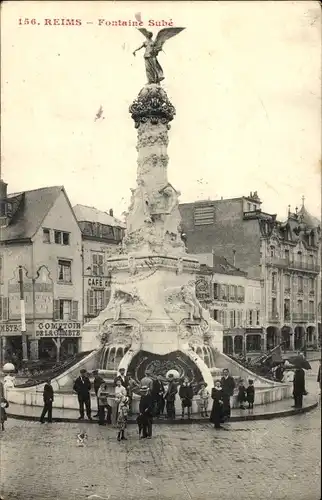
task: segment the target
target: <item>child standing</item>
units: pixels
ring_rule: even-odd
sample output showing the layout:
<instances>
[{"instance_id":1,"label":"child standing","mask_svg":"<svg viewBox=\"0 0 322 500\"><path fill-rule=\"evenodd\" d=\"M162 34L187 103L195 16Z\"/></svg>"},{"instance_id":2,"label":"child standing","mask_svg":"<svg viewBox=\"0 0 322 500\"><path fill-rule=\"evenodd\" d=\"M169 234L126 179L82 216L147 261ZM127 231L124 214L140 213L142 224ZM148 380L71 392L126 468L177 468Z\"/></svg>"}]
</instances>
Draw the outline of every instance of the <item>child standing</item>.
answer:
<instances>
[{"instance_id":1,"label":"child standing","mask_svg":"<svg viewBox=\"0 0 322 500\"><path fill-rule=\"evenodd\" d=\"M207 414L208 409L209 399L210 394L206 387L206 383L201 383L200 388L198 392L199 400L199 407L201 415L201 417L208 417L208 412Z\"/></svg>"},{"instance_id":2,"label":"child standing","mask_svg":"<svg viewBox=\"0 0 322 500\"><path fill-rule=\"evenodd\" d=\"M249 409L253 409L254 402L254 398L255 392L254 384L253 380L249 379L248 384L249 384L246 390L247 398L248 405Z\"/></svg>"},{"instance_id":3,"label":"child standing","mask_svg":"<svg viewBox=\"0 0 322 500\"><path fill-rule=\"evenodd\" d=\"M122 396L119 404L117 420L118 433L117 438L118 441L124 440L128 440L125 436L125 431L127 427L127 421L129 405L129 401L127 397L126 396Z\"/></svg>"},{"instance_id":4,"label":"child standing","mask_svg":"<svg viewBox=\"0 0 322 500\"><path fill-rule=\"evenodd\" d=\"M244 381L242 378L239 383L238 390L237 400L239 404L240 409L245 409L244 403L246 400L246 389L244 385Z\"/></svg>"},{"instance_id":5,"label":"child standing","mask_svg":"<svg viewBox=\"0 0 322 500\"><path fill-rule=\"evenodd\" d=\"M182 412L182 418L184 418L185 407L186 408L187 408L188 419L190 419L191 415L191 411L193 395L193 389L187 377L186 378L185 376L184 381L179 390L179 397L181 398Z\"/></svg>"}]
</instances>

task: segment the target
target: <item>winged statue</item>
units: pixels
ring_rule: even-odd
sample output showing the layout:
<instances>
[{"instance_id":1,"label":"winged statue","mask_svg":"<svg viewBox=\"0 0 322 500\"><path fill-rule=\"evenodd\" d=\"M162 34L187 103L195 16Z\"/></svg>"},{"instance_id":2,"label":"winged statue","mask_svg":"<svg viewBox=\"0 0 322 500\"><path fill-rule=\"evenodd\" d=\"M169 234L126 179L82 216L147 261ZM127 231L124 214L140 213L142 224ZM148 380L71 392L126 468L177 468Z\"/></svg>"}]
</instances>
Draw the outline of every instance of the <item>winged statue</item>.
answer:
<instances>
[{"instance_id":1,"label":"winged statue","mask_svg":"<svg viewBox=\"0 0 322 500\"><path fill-rule=\"evenodd\" d=\"M132 53L135 57L136 52L144 48L145 48L144 58L148 83L151 84L153 83L158 84L164 79L163 71L161 66L157 59L159 52L162 51L164 43L169 39L178 34L186 28L178 27L168 27L170 28L165 28L159 31L154 41L153 38L153 33L148 31L144 28L137 28L143 34L146 39L142 45Z\"/></svg>"}]
</instances>

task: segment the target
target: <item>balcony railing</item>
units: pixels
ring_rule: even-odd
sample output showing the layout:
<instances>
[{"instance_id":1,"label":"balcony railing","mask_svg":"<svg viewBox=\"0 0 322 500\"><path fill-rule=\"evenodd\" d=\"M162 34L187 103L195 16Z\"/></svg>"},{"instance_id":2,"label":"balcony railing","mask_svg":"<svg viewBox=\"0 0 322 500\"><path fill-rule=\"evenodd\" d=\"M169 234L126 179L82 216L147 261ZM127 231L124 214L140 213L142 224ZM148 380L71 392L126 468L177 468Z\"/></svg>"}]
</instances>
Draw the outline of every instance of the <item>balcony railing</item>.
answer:
<instances>
[{"instance_id":1,"label":"balcony railing","mask_svg":"<svg viewBox=\"0 0 322 500\"><path fill-rule=\"evenodd\" d=\"M301 270L310 271L317 273L320 271L320 266L314 263L310 263L301 261L297 261L292 259L286 258L273 257L269 257L268 259L267 257L266 263L268 266L272 266L297 270Z\"/></svg>"},{"instance_id":2,"label":"balcony railing","mask_svg":"<svg viewBox=\"0 0 322 500\"><path fill-rule=\"evenodd\" d=\"M316 317L314 313L293 313L292 318L293 322L315 322Z\"/></svg>"}]
</instances>

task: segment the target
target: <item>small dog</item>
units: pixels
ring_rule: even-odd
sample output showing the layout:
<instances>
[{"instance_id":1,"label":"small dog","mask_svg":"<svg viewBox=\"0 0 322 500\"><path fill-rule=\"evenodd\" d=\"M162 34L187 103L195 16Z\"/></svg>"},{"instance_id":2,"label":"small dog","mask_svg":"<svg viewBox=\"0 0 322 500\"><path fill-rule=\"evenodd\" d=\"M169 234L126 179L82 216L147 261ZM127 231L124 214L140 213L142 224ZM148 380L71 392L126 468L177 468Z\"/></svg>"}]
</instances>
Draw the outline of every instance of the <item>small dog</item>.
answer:
<instances>
[{"instance_id":1,"label":"small dog","mask_svg":"<svg viewBox=\"0 0 322 500\"><path fill-rule=\"evenodd\" d=\"M80 432L77 435L77 445L81 447L87 446L86 445L88 439L88 436L86 432L84 431Z\"/></svg>"}]
</instances>

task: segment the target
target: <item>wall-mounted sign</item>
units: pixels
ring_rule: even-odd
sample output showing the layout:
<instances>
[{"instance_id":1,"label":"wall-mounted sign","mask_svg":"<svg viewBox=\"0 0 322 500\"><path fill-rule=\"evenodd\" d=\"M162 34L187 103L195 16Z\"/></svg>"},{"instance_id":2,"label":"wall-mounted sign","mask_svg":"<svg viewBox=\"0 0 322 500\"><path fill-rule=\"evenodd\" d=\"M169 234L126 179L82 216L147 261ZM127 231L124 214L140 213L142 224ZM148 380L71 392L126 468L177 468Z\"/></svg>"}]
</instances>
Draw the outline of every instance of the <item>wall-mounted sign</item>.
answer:
<instances>
[{"instance_id":1,"label":"wall-mounted sign","mask_svg":"<svg viewBox=\"0 0 322 500\"><path fill-rule=\"evenodd\" d=\"M8 324L0 323L0 334L7 334L20 335L21 333L21 325L20 323Z\"/></svg>"},{"instance_id":2,"label":"wall-mounted sign","mask_svg":"<svg viewBox=\"0 0 322 500\"><path fill-rule=\"evenodd\" d=\"M56 337L79 337L81 329L81 322L37 322L35 326L35 332L37 338Z\"/></svg>"},{"instance_id":3,"label":"wall-mounted sign","mask_svg":"<svg viewBox=\"0 0 322 500\"><path fill-rule=\"evenodd\" d=\"M89 279L88 277L87 283L89 287L94 289L100 288L104 289L109 287L110 285L110 280L109 278L95 277L90 277Z\"/></svg>"}]
</instances>

